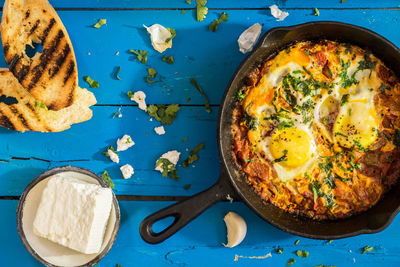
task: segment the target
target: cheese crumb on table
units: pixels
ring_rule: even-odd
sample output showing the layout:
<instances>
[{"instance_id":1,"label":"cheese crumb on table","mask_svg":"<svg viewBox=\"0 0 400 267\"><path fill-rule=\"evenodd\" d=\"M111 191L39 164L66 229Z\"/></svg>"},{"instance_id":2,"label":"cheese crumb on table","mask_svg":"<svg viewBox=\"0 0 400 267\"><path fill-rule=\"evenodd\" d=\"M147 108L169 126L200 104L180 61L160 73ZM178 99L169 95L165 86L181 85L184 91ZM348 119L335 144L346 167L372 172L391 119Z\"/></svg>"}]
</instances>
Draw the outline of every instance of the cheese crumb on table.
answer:
<instances>
[{"instance_id":1,"label":"cheese crumb on table","mask_svg":"<svg viewBox=\"0 0 400 267\"><path fill-rule=\"evenodd\" d=\"M129 135L124 135L122 138L117 140L117 151L124 151L136 144L135 143L131 138Z\"/></svg>"},{"instance_id":2,"label":"cheese crumb on table","mask_svg":"<svg viewBox=\"0 0 400 267\"><path fill-rule=\"evenodd\" d=\"M110 149L108 149L107 152L109 157L111 161L115 163L119 163L119 155L112 150Z\"/></svg>"},{"instance_id":3,"label":"cheese crumb on table","mask_svg":"<svg viewBox=\"0 0 400 267\"><path fill-rule=\"evenodd\" d=\"M168 152L163 154L160 158L164 158L168 160L169 160L175 167L179 159L181 153L176 150L172 150L174 151L168 151ZM162 166L156 166L155 170L160 171L162 173L163 171L161 167Z\"/></svg>"},{"instance_id":4,"label":"cheese crumb on table","mask_svg":"<svg viewBox=\"0 0 400 267\"><path fill-rule=\"evenodd\" d=\"M43 191L41 199L33 224L33 230L36 235L77 251L87 254L99 253L102 245L105 231L112 205L112 192L110 188L104 188L97 184L93 184L77 179L65 176L65 174L61 173L51 177Z\"/></svg>"},{"instance_id":5,"label":"cheese crumb on table","mask_svg":"<svg viewBox=\"0 0 400 267\"><path fill-rule=\"evenodd\" d=\"M134 170L133 168L130 164L126 164L121 167L120 168L122 175L124 179L128 179L132 177L131 176L134 174Z\"/></svg>"},{"instance_id":6,"label":"cheese crumb on table","mask_svg":"<svg viewBox=\"0 0 400 267\"><path fill-rule=\"evenodd\" d=\"M136 91L131 98L131 100L137 103L139 108L142 110L146 111L147 109L147 105L145 101L146 97L146 94L142 91Z\"/></svg>"},{"instance_id":7,"label":"cheese crumb on table","mask_svg":"<svg viewBox=\"0 0 400 267\"><path fill-rule=\"evenodd\" d=\"M162 135L165 134L165 130L163 126L158 126L160 127L155 127L154 130L158 135Z\"/></svg>"}]
</instances>

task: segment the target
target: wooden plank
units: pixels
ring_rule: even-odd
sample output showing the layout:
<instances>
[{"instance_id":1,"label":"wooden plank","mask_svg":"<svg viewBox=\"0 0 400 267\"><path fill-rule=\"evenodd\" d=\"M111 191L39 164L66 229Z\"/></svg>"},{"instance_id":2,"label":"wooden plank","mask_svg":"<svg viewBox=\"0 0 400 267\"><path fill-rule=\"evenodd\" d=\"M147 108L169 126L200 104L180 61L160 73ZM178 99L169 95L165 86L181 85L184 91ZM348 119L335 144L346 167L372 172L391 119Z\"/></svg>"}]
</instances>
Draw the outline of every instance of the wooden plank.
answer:
<instances>
[{"instance_id":1,"label":"wooden plank","mask_svg":"<svg viewBox=\"0 0 400 267\"><path fill-rule=\"evenodd\" d=\"M255 1L227 0L217 1L209 0L207 4L208 8L266 8L271 5L275 4L283 8L312 8L316 7L333 8L398 8L399 3L395 0L376 1L348 0L344 3L341 3L341 0L326 0L318 2L310 0L304 0L300 1L292 0L259 0ZM191 0L191 4L187 4L185 0L174 0L170 1L156 0L149 1L143 0L125 0L121 1L107 0L85 0L81 1L61 0L50 0L52 5L57 8L191 8L195 7L195 0ZM0 1L1 5L2 5L4 1Z\"/></svg>"},{"instance_id":2,"label":"wooden plank","mask_svg":"<svg viewBox=\"0 0 400 267\"><path fill-rule=\"evenodd\" d=\"M396 218L388 229L378 234L366 235L340 240L336 240L331 243L321 240L315 240L297 237L279 230L270 225L258 217L242 203L219 203L211 208L164 243L157 245L149 245L140 238L138 230L140 222L148 215L172 203L166 202L136 202L120 201L122 224L116 242L107 256L100 262L98 266L115 266L119 263L122 267L131 266L170 266L171 264L181 266L203 266L207 264L220 265L259 266L284 266L291 257L296 260L296 266L313 266L321 264L340 266L376 266L384 264L388 266L398 266L400 262L400 257L398 253L400 246L398 241L400 237L400 218ZM17 201L1 200L0 207L3 213L2 227L0 229L0 238L9 248L0 250L0 255L3 266L40 266L23 247L17 235L15 221L15 212ZM247 223L248 229L247 236L241 245L232 249L223 247L222 243L226 242L226 231L223 216L231 210L241 215ZM255 256L262 257L271 252L272 257L263 259L238 258L238 261L234 261L236 255L247 257ZM295 255L295 250L307 250L310 254L308 258L300 258ZM374 250L367 254L361 254L361 248L367 245L373 246ZM278 246L284 249L282 255L273 252ZM160 222L158 229L162 229L167 224ZM293 245L296 239L301 240L297 245Z\"/></svg>"},{"instance_id":3,"label":"wooden plank","mask_svg":"<svg viewBox=\"0 0 400 267\"><path fill-rule=\"evenodd\" d=\"M94 117L91 121L76 125L64 132L47 134L27 132L23 134L15 133L5 129L0 129L0 159L0 195L19 195L33 178L47 169L57 166L71 165L88 168L97 173L107 170L114 179L117 194L152 195L189 195L205 189L213 184L217 180L219 167L216 134L218 108L212 108L212 113L208 114L204 107L181 107L176 120L171 126L165 126L166 134L159 137L153 129L161 124L156 121L149 121L150 117L143 111L134 106L121 108L123 118L112 118L112 114L119 108L115 107L94 107ZM181 152L181 161L187 157L191 149L201 142L205 142L205 149L199 153L200 160L187 169L179 166L178 171L181 178L179 182L171 179L164 179L159 172L153 170L157 158L167 151L176 149ZM126 151L120 152L120 164L115 164L102 154L110 144L116 148L116 140L126 134L130 134L136 145ZM121 179L121 173L119 167L128 163L132 164L135 169L135 175L129 180ZM188 191L183 188L186 184L192 185ZM188 137L187 142L181 142L184 137Z\"/></svg>"},{"instance_id":4,"label":"wooden plank","mask_svg":"<svg viewBox=\"0 0 400 267\"><path fill-rule=\"evenodd\" d=\"M132 103L126 96L126 92L130 90L144 90L147 94L149 103L185 103L190 96L191 101L186 104L203 104L203 98L189 82L190 77L194 76L206 93L211 103L216 105L220 103L221 97L233 73L245 56L238 51L237 37L248 27L256 22L264 23L263 32L278 26L285 26L317 20L335 20L351 23L369 28L386 37L396 44L400 46L400 35L392 33L400 26L400 11L374 10L323 10L319 17L312 15L311 10L294 10L284 22L276 22L274 18L259 10L241 11L229 11L229 21L221 25L216 33L211 32L206 28L212 20L218 17L219 11L211 11L205 21L199 23L194 20L192 11L182 14L178 11L167 11L63 11L59 13L70 33L76 51L81 86L88 86L81 77L89 75L100 83L100 88L93 89L98 99L99 104L127 104ZM161 60L161 55L151 47L149 37L142 25L150 25L157 23L177 29L177 35L173 42L173 48L168 50L164 54L174 56L176 63L171 66ZM130 49L140 49L149 51L148 67L138 62L126 51ZM162 78L162 82L149 84L144 81L146 74L146 68L151 66L155 68ZM95 29L91 27L99 18L108 18L108 24L99 29ZM120 73L121 81L115 79L112 74L116 66L123 66ZM1 54L0 66L6 66ZM116 52L121 52L117 57Z\"/></svg>"}]
</instances>

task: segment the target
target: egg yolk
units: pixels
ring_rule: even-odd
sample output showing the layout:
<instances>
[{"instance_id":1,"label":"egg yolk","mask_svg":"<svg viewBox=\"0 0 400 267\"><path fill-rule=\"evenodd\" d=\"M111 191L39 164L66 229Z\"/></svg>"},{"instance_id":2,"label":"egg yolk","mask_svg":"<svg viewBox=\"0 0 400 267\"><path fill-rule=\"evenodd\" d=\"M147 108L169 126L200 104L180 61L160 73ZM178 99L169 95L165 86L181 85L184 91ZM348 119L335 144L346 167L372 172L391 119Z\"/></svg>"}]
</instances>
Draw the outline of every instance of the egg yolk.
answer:
<instances>
[{"instance_id":1,"label":"egg yolk","mask_svg":"<svg viewBox=\"0 0 400 267\"><path fill-rule=\"evenodd\" d=\"M377 138L377 132L378 126L377 124L375 111L373 108L369 108L367 104L360 102L353 102L345 105L339 113L339 114L334 125L334 133L335 141L341 146L347 148L351 148L355 146L360 146L366 148L374 142Z\"/></svg>"},{"instance_id":2,"label":"egg yolk","mask_svg":"<svg viewBox=\"0 0 400 267\"><path fill-rule=\"evenodd\" d=\"M289 129L279 130L271 137L270 147L270 151L276 162L285 167L290 168L295 168L300 166L307 162L310 158L312 153L311 144L311 139L308 133L303 130L296 128L287 128Z\"/></svg>"}]
</instances>

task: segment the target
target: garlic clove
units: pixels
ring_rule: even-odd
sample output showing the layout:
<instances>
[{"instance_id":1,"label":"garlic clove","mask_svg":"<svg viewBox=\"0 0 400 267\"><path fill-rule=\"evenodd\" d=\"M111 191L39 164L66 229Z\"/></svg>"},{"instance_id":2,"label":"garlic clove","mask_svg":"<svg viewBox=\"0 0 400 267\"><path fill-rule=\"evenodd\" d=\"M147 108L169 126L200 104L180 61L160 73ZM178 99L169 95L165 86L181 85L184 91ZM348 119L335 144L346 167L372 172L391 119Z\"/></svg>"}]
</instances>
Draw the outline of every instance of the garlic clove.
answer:
<instances>
[{"instance_id":1,"label":"garlic clove","mask_svg":"<svg viewBox=\"0 0 400 267\"><path fill-rule=\"evenodd\" d=\"M230 247L231 248L236 246L240 244L244 239L246 235L247 231L247 227L246 223L242 217L236 213L232 212L228 212L224 218L225 224L226 222L227 232L227 237L228 241L227 244L222 244L226 247Z\"/></svg>"}]
</instances>

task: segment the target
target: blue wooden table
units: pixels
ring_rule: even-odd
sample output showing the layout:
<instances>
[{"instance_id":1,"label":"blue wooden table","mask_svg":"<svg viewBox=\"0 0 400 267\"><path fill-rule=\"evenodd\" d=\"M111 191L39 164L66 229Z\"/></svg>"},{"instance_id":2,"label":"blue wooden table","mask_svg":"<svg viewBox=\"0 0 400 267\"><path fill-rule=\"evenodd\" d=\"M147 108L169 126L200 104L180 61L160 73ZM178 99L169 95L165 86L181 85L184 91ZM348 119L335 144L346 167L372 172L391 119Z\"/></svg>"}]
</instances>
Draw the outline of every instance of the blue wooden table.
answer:
<instances>
[{"instance_id":1,"label":"blue wooden table","mask_svg":"<svg viewBox=\"0 0 400 267\"><path fill-rule=\"evenodd\" d=\"M382 233L337 240L332 242L300 238L278 230L260 219L241 202L226 202L217 204L167 241L158 245L149 245L140 238L138 228L143 218L183 197L192 195L207 188L217 181L219 170L216 133L219 104L225 88L233 73L245 56L238 51L237 39L244 30L255 23L263 24L263 33L271 28L319 20L335 20L362 26L377 32L400 47L400 2L395 0L374 1L370 0L347 0L344 4L339 0L314 1L308 0L280 0L275 3L291 14L284 21L278 22L271 16L268 7L274 1L210 0L207 4L209 12L205 21L197 22L195 18L195 0L190 5L183 0L80 0L52 0L70 35L77 59L81 87L88 87L81 77L89 75L100 83L100 88L92 89L98 100L92 120L78 125L62 133L18 133L0 128L0 207L1 213L0 242L0 266L35 266L39 265L23 247L16 230L16 208L19 196L28 183L41 172L56 166L71 165L88 168L97 173L107 170L114 179L116 195L131 195L133 200L120 200L122 220L120 231L114 246L98 266L162 266L175 265L179 266L230 265L257 265L284 266L291 257L297 261L292 266L334 265L339 266L400 266L400 216ZM147 95L147 102L151 104L178 103L181 107L175 122L166 128L166 134L158 137L152 129L159 125L125 96L128 90L143 90ZM154 168L155 161L165 151L176 149L182 152L181 158L186 158L190 150L202 141L206 148L199 153L200 160L188 169L178 166L180 180L164 179ZM151 47L148 35L142 25L151 25L155 23L176 29L177 34L172 47L163 54L174 57L176 63L169 65L161 60L161 55ZM124 134L129 134L137 144L129 150L120 153L121 165L131 163L135 169L135 175L129 180L121 179L119 167L101 154L108 147ZM221 246L226 240L226 231L223 216L229 211L235 211L244 217L248 226L248 234L240 246L231 249ZM203 98L188 80L194 76L210 100L212 112L208 114L203 105ZM141 64L129 53L129 49L149 50L148 65ZM229 21L222 24L214 34L207 26L223 12L229 13ZM144 81L147 67L155 67L162 81L150 84ZM309 251L309 258L298 258L294 252L299 249ZM107 18L107 24L99 29L91 27L101 18ZM375 247L370 253L362 254L361 248L367 245ZM121 65L120 80L115 79L113 71ZM121 107L122 118L111 117ZM2 55L0 55L0 67L7 67ZM274 252L277 247L283 247L283 255ZM319 8L320 16L315 16L312 8ZM272 257L263 257L271 252ZM190 189L183 188L190 183Z\"/></svg>"}]
</instances>

